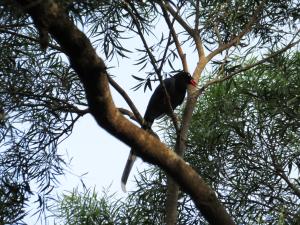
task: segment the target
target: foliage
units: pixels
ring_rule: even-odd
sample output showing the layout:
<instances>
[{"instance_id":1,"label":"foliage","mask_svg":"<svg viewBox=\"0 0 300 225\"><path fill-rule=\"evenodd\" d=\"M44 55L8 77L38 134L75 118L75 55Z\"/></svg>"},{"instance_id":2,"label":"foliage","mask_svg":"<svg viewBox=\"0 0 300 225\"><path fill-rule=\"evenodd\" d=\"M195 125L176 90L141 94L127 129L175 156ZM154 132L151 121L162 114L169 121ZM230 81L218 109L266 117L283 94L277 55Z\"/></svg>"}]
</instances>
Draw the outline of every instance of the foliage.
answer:
<instances>
[{"instance_id":1,"label":"foliage","mask_svg":"<svg viewBox=\"0 0 300 225\"><path fill-rule=\"evenodd\" d=\"M53 213L55 218L56 224L65 224L69 225L78 224L129 224L133 225L144 224L161 224L164 218L164 198L162 198L162 190L158 191L157 187L162 186L156 180L156 184L149 185L145 183L146 176L152 171L148 171L141 174L141 179L138 183L140 189L135 192L131 192L127 199L116 199L115 194L109 194L109 190L104 190L100 197L95 190L87 189L84 187L81 193L78 188L74 189L71 193L65 194L57 200L57 206Z\"/></svg>"},{"instance_id":2,"label":"foliage","mask_svg":"<svg viewBox=\"0 0 300 225\"><path fill-rule=\"evenodd\" d=\"M202 97L194 114L188 142L188 150L185 155L186 160L196 169L203 178L213 186L219 197L233 216L238 224L288 224L295 225L299 223L300 189L300 182L299 178L300 162L299 142L300 132L299 90L300 84L299 74L300 54L296 53L290 55L282 55L265 64L246 72L241 76L231 80L211 87ZM82 193L76 192L64 197L60 204L64 206L61 214L66 220L66 215L71 215L72 209L80 210L82 216L87 211L92 213L102 211L93 218L102 224L106 224L100 218L107 214L106 209L111 209L108 215L112 216L115 224L164 224L165 219L166 177L164 173L156 168L152 167L142 172L136 180L137 189L129 194L127 198L115 201L112 196L105 195L96 201L93 194L89 191ZM187 195L182 193L180 197L178 208L179 212L178 224L205 224L198 211ZM170 145L174 144L174 131L171 125L165 136ZM70 221L77 218L77 214L73 212ZM93 201L99 202L95 209Z\"/></svg>"},{"instance_id":3,"label":"foliage","mask_svg":"<svg viewBox=\"0 0 300 225\"><path fill-rule=\"evenodd\" d=\"M267 63L259 66L242 74L238 77L211 87L201 98L194 114L189 136L188 147L185 158L214 189L227 208L234 217L238 224L276 224L280 217L284 217L285 224L295 224L295 219L299 217L300 193L300 182L299 178L300 170L300 119L299 105L300 101L299 91L300 83L299 71L300 61L300 54L296 53L289 56L279 56ZM172 133L167 139L172 142Z\"/></svg>"},{"instance_id":4,"label":"foliage","mask_svg":"<svg viewBox=\"0 0 300 225\"><path fill-rule=\"evenodd\" d=\"M45 54L35 43L37 32L28 19L9 11L0 4L0 44L1 48L0 55L0 109L1 113L0 136L1 147L0 152L0 171L1 175L0 186L1 193L0 204L0 213L3 223L12 223L24 216L24 205L33 193L30 188L35 185L37 203L41 210L45 209L45 202L56 183L57 176L63 174L65 163L61 155L57 150L58 144L70 135L74 124L83 113L79 108L86 107L86 101L82 86L77 76L64 61L65 61L55 48Z\"/></svg>"},{"instance_id":5,"label":"foliage","mask_svg":"<svg viewBox=\"0 0 300 225\"><path fill-rule=\"evenodd\" d=\"M150 82L156 81L159 75L174 70L182 69L176 44L176 36L180 45L189 53L188 58L197 58L194 53L190 53L190 49L198 48L193 38L197 35L189 30L194 27L208 53L222 46L226 46L217 52L221 57L214 58L212 74L220 75L220 71L230 72L236 64L245 61L251 54L281 47L298 36L300 2L294 0L284 1L271 0L223 1L208 0L194 1L95 1L65 0L59 1L71 20L86 32L93 42L94 46L111 62L110 67L116 66L124 57L133 58L133 71L136 67L142 73L134 77L137 81L136 87L152 88ZM5 223L11 223L25 215L23 208L32 193L31 188L32 184L37 185L38 204L43 210L47 199L54 186L58 176L64 173L65 162L57 149L58 144L70 135L76 121L88 112L83 88L76 74L70 68L62 54L62 50L50 36L47 52L40 49L38 32L29 16L23 13L22 9L11 1L0 1L0 147L0 172L1 176L0 185L1 198L0 205L9 205L14 209L12 214L5 208L0 208L0 214L8 217L1 219ZM166 5L171 6L184 22L176 21L169 10L165 15ZM283 162L275 156L282 168L291 167L291 172L296 168L294 162ZM239 131L246 135L242 129L244 125L242 121L235 121L233 131ZM288 109L285 113L285 122L295 125L289 118L295 114ZM287 135L283 141L288 142L288 138L293 139L294 132L288 133L283 129L279 131ZM281 101L292 105L299 100L298 97ZM132 48L132 40L136 40L137 35L142 41ZM255 117L264 129L267 125ZM280 139L280 133L275 133L274 138ZM210 181L216 188L220 184ZM230 85L234 86L236 81L229 81ZM289 93L282 89L282 96ZM280 108L273 112L276 117ZM267 130L273 134L277 130ZM207 95L206 101L211 101ZM172 35L171 28L176 35Z\"/></svg>"},{"instance_id":6,"label":"foliage","mask_svg":"<svg viewBox=\"0 0 300 225\"><path fill-rule=\"evenodd\" d=\"M88 189L84 188L83 192L80 192L77 188L68 194L64 194L62 198L58 201L58 207L56 210L56 218L60 218L56 222L60 224L66 224L71 225L80 224L84 225L95 224L116 224L118 220L118 214L121 210L121 206L118 201L114 201L114 195L109 195L104 190L102 198L98 199L98 195L95 190Z\"/></svg>"}]
</instances>

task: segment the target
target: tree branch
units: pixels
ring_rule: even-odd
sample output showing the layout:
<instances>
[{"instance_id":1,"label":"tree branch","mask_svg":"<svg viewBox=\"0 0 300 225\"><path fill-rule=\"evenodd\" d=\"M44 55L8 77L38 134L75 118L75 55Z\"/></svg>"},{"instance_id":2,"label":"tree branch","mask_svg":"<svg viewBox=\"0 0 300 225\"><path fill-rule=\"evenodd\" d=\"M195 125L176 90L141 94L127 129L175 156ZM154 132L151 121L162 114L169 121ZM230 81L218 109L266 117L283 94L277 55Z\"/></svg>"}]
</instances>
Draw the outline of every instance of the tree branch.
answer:
<instances>
[{"instance_id":1,"label":"tree branch","mask_svg":"<svg viewBox=\"0 0 300 225\"><path fill-rule=\"evenodd\" d=\"M163 0L164 1L157 1L158 4L163 4L163 5L167 10L185 30L192 36L193 36L194 32L194 31L182 18L173 8L169 3Z\"/></svg>"},{"instance_id":2,"label":"tree branch","mask_svg":"<svg viewBox=\"0 0 300 225\"><path fill-rule=\"evenodd\" d=\"M294 193L300 200L300 189L290 181L288 177L285 173L281 167L281 170L279 171L276 170L277 174L285 181L289 188L291 188L291 191L292 189Z\"/></svg>"},{"instance_id":3,"label":"tree branch","mask_svg":"<svg viewBox=\"0 0 300 225\"><path fill-rule=\"evenodd\" d=\"M200 0L196 0L195 11L196 11L195 16L195 26L194 30L198 33L199 33L199 27L200 11Z\"/></svg>"},{"instance_id":4,"label":"tree branch","mask_svg":"<svg viewBox=\"0 0 300 225\"><path fill-rule=\"evenodd\" d=\"M207 63L204 52L203 44L199 35L198 24L199 20L197 12L195 18L195 29L190 28L184 21L181 21L181 18L178 14L179 8L176 14L172 11L172 7L167 8L165 4L160 4L163 12L164 17L167 23L169 28L172 32L173 37L175 41L176 47L182 62L183 62L184 68L188 70L185 56L183 53L175 32L173 26L171 26L169 18L167 11L169 11L171 14L193 38L195 43L198 54L199 61L193 74L193 77L198 84L198 82L202 71ZM182 157L186 148L185 144L185 140L187 136L187 133L192 115L193 110L196 103L196 99L194 100L190 98L193 90L189 88L187 103L184 112L180 129L180 133L177 132L177 136L176 140L175 151L178 155ZM171 225L176 224L177 214L177 204L179 192L179 188L177 183L172 178L168 176L167 179L167 192L166 215L166 221L167 225ZM199 0L198 2L198 10L199 8Z\"/></svg>"},{"instance_id":5,"label":"tree branch","mask_svg":"<svg viewBox=\"0 0 300 225\"><path fill-rule=\"evenodd\" d=\"M231 47L236 44L238 44L242 37L250 31L251 31L252 27L257 21L259 19L259 15L263 9L263 8L265 1L266 0L263 0L257 8L254 13L250 20L246 25L244 29L235 37L230 40L229 42L219 45L219 47L210 53L207 57L207 61L210 61L212 58L226 49L230 48Z\"/></svg>"},{"instance_id":6,"label":"tree branch","mask_svg":"<svg viewBox=\"0 0 300 225\"><path fill-rule=\"evenodd\" d=\"M123 90L121 86L116 83L109 75L108 77L109 83L113 86L116 91L122 96L128 105L131 109L133 113L133 116L130 116L128 115L132 120L134 116L134 120L138 122L140 125L144 124L144 121L142 117L132 101L125 91ZM123 114L125 113L123 112L122 112Z\"/></svg>"},{"instance_id":7,"label":"tree branch","mask_svg":"<svg viewBox=\"0 0 300 225\"><path fill-rule=\"evenodd\" d=\"M133 113L130 111L126 109L122 108L118 108L119 111L124 115L126 115L131 119L137 122L141 122L138 120L137 119L134 114L135 113Z\"/></svg>"},{"instance_id":8,"label":"tree branch","mask_svg":"<svg viewBox=\"0 0 300 225\"><path fill-rule=\"evenodd\" d=\"M219 225L224 224L229 225L234 224L231 218L218 200L213 190L208 187L203 180L194 170L172 151L150 134L134 125L121 114L114 104L110 92L108 82L108 76L104 62L96 53L88 38L67 18L60 6L53 1L15 0L29 13L35 24L42 25L53 37L62 48L69 59L72 67L78 74L84 86L91 114L93 115L99 125L111 134L128 145L137 150L137 155L141 157L146 161L159 165L162 168L176 180L191 197L209 223Z\"/></svg>"},{"instance_id":9,"label":"tree branch","mask_svg":"<svg viewBox=\"0 0 300 225\"><path fill-rule=\"evenodd\" d=\"M221 78L213 79L207 82L204 86L200 88L195 96L197 98L210 86L214 84L222 82L231 78L237 75L242 72L244 72L255 67L264 63L282 53L293 47L299 43L300 42L300 38L299 40L290 43L283 48L275 52L253 64L248 65L241 68L230 74L226 76Z\"/></svg>"},{"instance_id":10,"label":"tree branch","mask_svg":"<svg viewBox=\"0 0 300 225\"><path fill-rule=\"evenodd\" d=\"M17 37L25 39L36 43L40 43L40 40L35 38L31 37L21 34L20 34L16 32L7 30L3 28L0 28L0 33L4 33L14 35L12 36L17 36ZM60 47L49 43L48 46L51 47L51 48L56 50L62 52L62 49Z\"/></svg>"},{"instance_id":11,"label":"tree branch","mask_svg":"<svg viewBox=\"0 0 300 225\"><path fill-rule=\"evenodd\" d=\"M188 66L186 59L186 56L183 51L181 45L179 41L173 25L175 20L174 16L173 19L172 23L169 17L166 9L163 4L159 4L162 10L164 18L169 28L172 35L173 40L174 40L177 51L182 63L184 70L184 71L188 72L189 71ZM178 11L179 13L179 10Z\"/></svg>"}]
</instances>

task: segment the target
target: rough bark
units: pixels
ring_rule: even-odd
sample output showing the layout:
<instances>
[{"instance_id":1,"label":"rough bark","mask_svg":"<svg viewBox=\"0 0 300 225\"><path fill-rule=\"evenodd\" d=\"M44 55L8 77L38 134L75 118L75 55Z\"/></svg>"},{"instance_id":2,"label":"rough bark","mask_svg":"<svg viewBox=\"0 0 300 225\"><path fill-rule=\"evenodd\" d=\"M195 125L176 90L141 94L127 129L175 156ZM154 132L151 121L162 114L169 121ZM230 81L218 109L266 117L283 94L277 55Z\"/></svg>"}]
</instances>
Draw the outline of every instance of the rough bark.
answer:
<instances>
[{"instance_id":1,"label":"rough bark","mask_svg":"<svg viewBox=\"0 0 300 225\"><path fill-rule=\"evenodd\" d=\"M154 137L136 126L124 117L115 106L112 100L108 82L106 67L102 59L96 53L89 40L67 17L64 12L56 2L49 0L42 1L30 0L14 0L30 15L38 29L44 36L46 31L55 39L69 59L71 66L77 73L83 84L91 113L99 125L111 134L133 148L139 150L135 153L144 160L159 166L172 176L175 181L188 193L209 223L219 225L223 224L230 225L235 223L231 218L217 198L214 192L192 168L188 165L179 157Z\"/></svg>"},{"instance_id":2,"label":"rough bark","mask_svg":"<svg viewBox=\"0 0 300 225\"><path fill-rule=\"evenodd\" d=\"M177 223L178 211L177 209L179 192L179 187L175 180L174 182L173 177L167 176L167 189L166 208L166 225L174 225Z\"/></svg>"},{"instance_id":3,"label":"rough bark","mask_svg":"<svg viewBox=\"0 0 300 225\"><path fill-rule=\"evenodd\" d=\"M194 109L196 105L197 97L199 96L196 96L197 92L194 88L188 91L188 96L185 109L183 114L181 126L179 135L176 141L175 151L180 157L184 157L184 153L186 149L185 141L187 138L189 126L192 118L192 114ZM172 178L168 176L167 179L167 189L166 212L166 225L172 225L176 224L177 218L177 213L178 215L177 208L178 203L179 189L178 184ZM207 63L205 55L201 53L199 56L199 62L194 72L194 79L198 81L201 74Z\"/></svg>"}]
</instances>

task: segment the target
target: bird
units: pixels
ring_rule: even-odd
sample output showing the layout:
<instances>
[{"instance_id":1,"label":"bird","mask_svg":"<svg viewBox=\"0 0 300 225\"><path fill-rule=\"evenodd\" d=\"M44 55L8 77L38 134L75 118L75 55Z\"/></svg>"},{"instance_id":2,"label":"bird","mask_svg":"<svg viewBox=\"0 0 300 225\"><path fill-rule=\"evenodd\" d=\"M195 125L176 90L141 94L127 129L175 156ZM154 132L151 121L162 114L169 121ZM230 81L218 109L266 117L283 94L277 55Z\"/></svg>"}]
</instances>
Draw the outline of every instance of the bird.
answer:
<instances>
[{"instance_id":1,"label":"bird","mask_svg":"<svg viewBox=\"0 0 300 225\"><path fill-rule=\"evenodd\" d=\"M171 115L172 112L169 105L164 88L161 83L155 90L152 95L150 99L144 115L144 123L141 128L149 131L155 119L158 119L165 115ZM197 84L193 78L189 73L184 71L180 71L172 77L164 79L163 82L167 92L170 98L170 102L173 110L178 106L182 104L183 101L186 94L187 88L189 84L195 86L196 88ZM121 185L123 192L126 192L126 183L133 165L136 158L135 152L132 148L127 160L122 176L121 181Z\"/></svg>"}]
</instances>

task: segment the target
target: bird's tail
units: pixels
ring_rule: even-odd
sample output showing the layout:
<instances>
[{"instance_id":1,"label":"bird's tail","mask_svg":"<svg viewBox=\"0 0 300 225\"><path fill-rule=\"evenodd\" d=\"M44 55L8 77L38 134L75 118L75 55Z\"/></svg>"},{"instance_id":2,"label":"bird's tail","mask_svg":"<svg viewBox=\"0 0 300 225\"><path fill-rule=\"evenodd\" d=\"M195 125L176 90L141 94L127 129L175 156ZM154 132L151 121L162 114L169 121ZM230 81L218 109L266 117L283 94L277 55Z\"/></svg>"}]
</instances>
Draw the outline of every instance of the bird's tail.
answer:
<instances>
[{"instance_id":1,"label":"bird's tail","mask_svg":"<svg viewBox=\"0 0 300 225\"><path fill-rule=\"evenodd\" d=\"M134 163L136 159L136 155L135 155L133 150L131 150L128 158L124 169L123 172L121 180L121 185L123 192L126 192L126 184L131 170Z\"/></svg>"}]
</instances>

